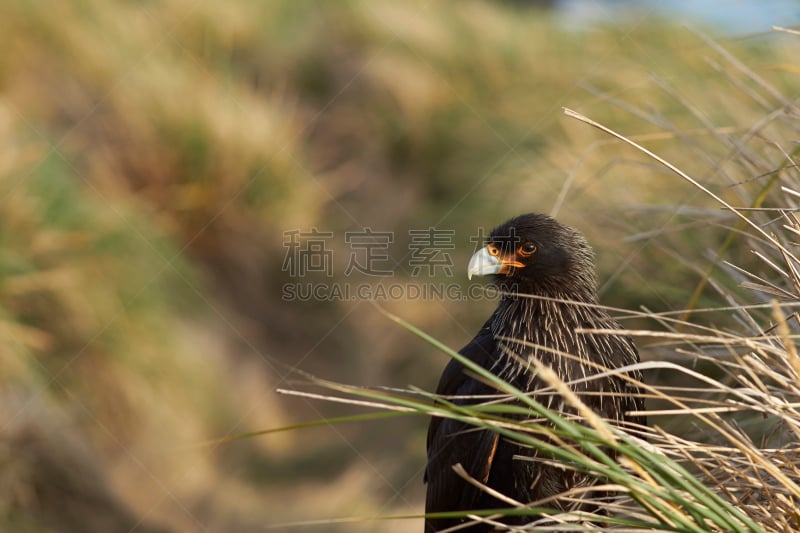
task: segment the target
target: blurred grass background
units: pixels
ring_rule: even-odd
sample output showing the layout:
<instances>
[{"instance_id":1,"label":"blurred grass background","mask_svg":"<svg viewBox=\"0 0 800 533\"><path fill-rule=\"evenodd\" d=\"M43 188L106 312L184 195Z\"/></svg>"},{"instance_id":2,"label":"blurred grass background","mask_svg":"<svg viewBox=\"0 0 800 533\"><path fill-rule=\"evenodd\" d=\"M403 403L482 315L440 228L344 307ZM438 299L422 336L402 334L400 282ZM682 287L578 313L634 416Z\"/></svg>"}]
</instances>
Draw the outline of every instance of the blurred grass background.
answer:
<instances>
[{"instance_id":1,"label":"blurred grass background","mask_svg":"<svg viewBox=\"0 0 800 533\"><path fill-rule=\"evenodd\" d=\"M283 301L283 284L298 282L283 270L286 231L333 231L333 277L301 281L382 284L388 280L344 274L348 258L343 234L365 228L393 232L391 282L455 282L466 286L463 266L473 250L469 237L523 211L551 212L583 231L596 248L604 304L666 311L686 308L720 250L726 259L760 272L745 242L721 248L738 221L653 162L561 113L565 105L624 133L663 156L736 205L757 206L778 183L770 172L784 165L798 131L793 117L780 115L798 91L798 36L775 32L715 40L647 10L619 20L570 29L552 11L499 2L267 1L44 2L13 0L0 4L0 30L6 44L0 59L0 428L0 530L16 531L256 531L287 522L422 512L425 419L406 419L301 430L219 444L214 439L352 412L275 393L300 378L292 369L354 384L433 388L445 358L381 316L366 302ZM388 301L386 306L457 349L471 338L494 304L436 299ZM433 280L412 277L408 262L408 229L454 229L453 280L440 271ZM299 531L405 531L420 527L415 521L295 527ZM699 292L699 308L727 302L713 286ZM704 313L696 318L725 328L727 317ZM735 290L735 279L714 273L714 281Z\"/></svg>"}]
</instances>

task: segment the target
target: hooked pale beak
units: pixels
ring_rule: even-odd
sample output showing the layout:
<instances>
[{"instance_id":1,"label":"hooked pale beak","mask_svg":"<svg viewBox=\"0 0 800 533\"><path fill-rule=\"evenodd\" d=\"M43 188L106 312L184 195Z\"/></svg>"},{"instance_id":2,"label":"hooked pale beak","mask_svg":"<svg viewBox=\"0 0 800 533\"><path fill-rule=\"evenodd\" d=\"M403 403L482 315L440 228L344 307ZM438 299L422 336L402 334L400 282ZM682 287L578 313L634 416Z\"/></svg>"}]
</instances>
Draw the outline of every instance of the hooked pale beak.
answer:
<instances>
[{"instance_id":1,"label":"hooked pale beak","mask_svg":"<svg viewBox=\"0 0 800 533\"><path fill-rule=\"evenodd\" d=\"M514 256L507 258L490 254L488 245L477 251L471 258L469 262L467 274L469 280L474 275L507 274L514 268L521 268L526 265L516 260Z\"/></svg>"}]
</instances>

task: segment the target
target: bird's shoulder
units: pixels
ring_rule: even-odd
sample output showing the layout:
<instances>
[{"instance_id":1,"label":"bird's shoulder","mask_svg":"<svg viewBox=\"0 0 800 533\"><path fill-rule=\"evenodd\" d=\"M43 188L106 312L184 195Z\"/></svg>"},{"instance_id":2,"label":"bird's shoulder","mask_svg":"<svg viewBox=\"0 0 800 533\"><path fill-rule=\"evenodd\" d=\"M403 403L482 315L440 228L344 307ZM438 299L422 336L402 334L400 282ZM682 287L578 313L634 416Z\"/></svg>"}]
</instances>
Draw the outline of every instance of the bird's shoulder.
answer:
<instances>
[{"instance_id":1,"label":"bird's shoulder","mask_svg":"<svg viewBox=\"0 0 800 533\"><path fill-rule=\"evenodd\" d=\"M496 342L490 328L490 323L486 322L473 339L457 352L475 364L485 368L489 367L496 351ZM465 371L464 365L456 359L451 359L446 366L441 375L436 391L436 395L454 395L465 394L464 387L470 387L472 380Z\"/></svg>"}]
</instances>

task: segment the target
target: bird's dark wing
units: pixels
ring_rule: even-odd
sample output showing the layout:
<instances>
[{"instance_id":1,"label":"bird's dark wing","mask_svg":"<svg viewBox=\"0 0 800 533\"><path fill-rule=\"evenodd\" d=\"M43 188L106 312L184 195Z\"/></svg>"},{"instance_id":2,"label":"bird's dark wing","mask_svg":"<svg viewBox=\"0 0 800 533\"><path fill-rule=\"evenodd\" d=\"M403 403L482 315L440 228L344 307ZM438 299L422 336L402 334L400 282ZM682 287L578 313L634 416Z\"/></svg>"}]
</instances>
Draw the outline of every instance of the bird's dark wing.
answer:
<instances>
[{"instance_id":1,"label":"bird's dark wing","mask_svg":"<svg viewBox=\"0 0 800 533\"><path fill-rule=\"evenodd\" d=\"M471 476L484 483L488 480L493 458L498 446L498 433L478 429L473 426L452 419L432 417L428 431L428 460L425 477L427 482L426 513L444 511L477 509L481 490L467 483L453 471L453 465L460 463ZM463 366L455 360L451 360L442 374L436 393L443 396L478 396L478 398L454 399L454 403L464 405L482 402L481 396L498 393L493 388L468 376ZM488 326L484 326L476 337L458 353L487 369L492 361L496 345ZM446 521L427 521L426 530L435 530L441 527L447 527Z\"/></svg>"}]
</instances>

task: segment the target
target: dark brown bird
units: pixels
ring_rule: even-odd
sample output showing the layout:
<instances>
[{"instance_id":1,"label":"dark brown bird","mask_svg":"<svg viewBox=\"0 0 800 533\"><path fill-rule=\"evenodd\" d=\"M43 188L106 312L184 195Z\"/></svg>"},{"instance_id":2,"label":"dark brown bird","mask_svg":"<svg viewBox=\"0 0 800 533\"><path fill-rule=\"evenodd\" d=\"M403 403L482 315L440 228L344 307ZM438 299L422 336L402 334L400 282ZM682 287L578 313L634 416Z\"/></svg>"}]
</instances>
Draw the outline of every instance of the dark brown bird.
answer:
<instances>
[{"instance_id":1,"label":"dark brown bird","mask_svg":"<svg viewBox=\"0 0 800 533\"><path fill-rule=\"evenodd\" d=\"M547 387L529 362L535 359L554 370L563 381L581 380L570 385L584 403L601 416L623 427L625 421L644 424L644 418L626 413L643 410L643 402L636 386L618 375L591 378L604 370L638 363L638 353L631 339L625 336L576 332L576 329L619 329L620 325L598 306L592 249L579 232L542 214L525 214L512 219L492 231L485 246L472 256L467 275L493 275L495 283L504 293L497 308L472 341L459 351L462 355L522 390L531 392L535 401L564 414L576 414L559 396L551 391L536 393ZM452 469L459 463L470 476L491 488L520 502L529 503L560 494L574 487L595 485L596 480L584 474L536 461L536 452L489 431L450 419L435 417L430 422L427 441L428 457L425 477L427 484L426 513L502 508L508 505L466 481ZM460 363L452 359L442 373L436 393L462 405L481 403L488 396L497 397L499 391L467 374ZM425 523L425 532L437 531L468 522L465 518L429 519ZM549 507L572 508L566 499L547 502ZM459 531L491 531L489 525L477 524ZM508 517L504 523L524 523L532 518ZM628 372L629 377L640 379L639 372Z\"/></svg>"}]
</instances>

